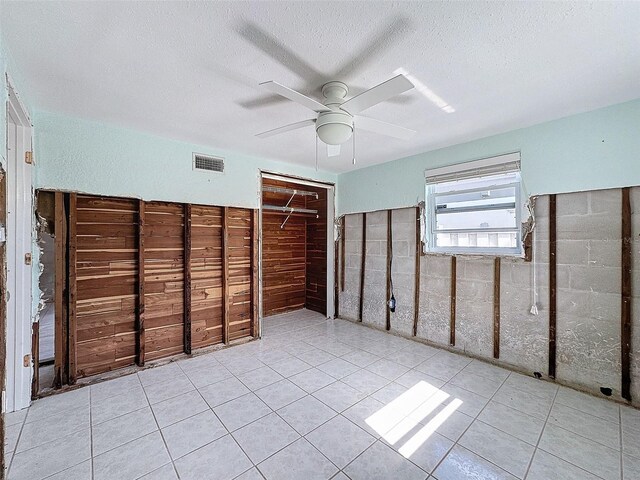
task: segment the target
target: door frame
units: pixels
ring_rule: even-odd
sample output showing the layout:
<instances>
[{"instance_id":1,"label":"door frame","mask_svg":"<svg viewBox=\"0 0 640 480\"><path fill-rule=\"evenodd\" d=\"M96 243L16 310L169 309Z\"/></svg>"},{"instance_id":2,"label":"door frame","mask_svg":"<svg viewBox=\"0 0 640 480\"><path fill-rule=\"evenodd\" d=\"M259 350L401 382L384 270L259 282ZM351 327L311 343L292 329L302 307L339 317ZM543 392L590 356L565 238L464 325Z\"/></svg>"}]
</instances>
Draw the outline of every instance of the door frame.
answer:
<instances>
[{"instance_id":1,"label":"door frame","mask_svg":"<svg viewBox=\"0 0 640 480\"><path fill-rule=\"evenodd\" d=\"M32 337L32 259L28 261L27 256L32 254L33 206L32 164L27 163L26 153L32 151L32 124L28 112L16 92L9 76L7 75L8 100L6 105L7 159L6 169L7 183L6 209L7 213L6 228L6 273L7 287L6 310L6 380L4 394L3 411L10 412L30 406L32 369L31 361ZM9 135L14 128L13 134L14 138Z\"/></svg>"},{"instance_id":2,"label":"door frame","mask_svg":"<svg viewBox=\"0 0 640 480\"><path fill-rule=\"evenodd\" d=\"M335 184L331 183L326 183L305 178L263 170L260 170L258 199L259 203L259 314L259 335L262 339L263 300L262 241L262 198L263 194L262 187L265 178L293 183L327 189L327 283L326 314L327 318L334 318L335 312L335 299L334 295L335 269L334 259L335 255L334 243L337 237L337 233L335 223Z\"/></svg>"}]
</instances>

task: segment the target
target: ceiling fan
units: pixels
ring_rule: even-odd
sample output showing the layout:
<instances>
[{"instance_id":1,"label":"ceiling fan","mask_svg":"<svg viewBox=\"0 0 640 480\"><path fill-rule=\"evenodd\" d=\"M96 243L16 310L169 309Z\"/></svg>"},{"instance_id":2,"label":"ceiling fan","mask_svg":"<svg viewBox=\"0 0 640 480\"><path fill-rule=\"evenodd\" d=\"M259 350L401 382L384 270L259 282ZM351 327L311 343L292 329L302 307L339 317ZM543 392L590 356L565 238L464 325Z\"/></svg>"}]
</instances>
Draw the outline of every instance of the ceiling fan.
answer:
<instances>
[{"instance_id":1,"label":"ceiling fan","mask_svg":"<svg viewBox=\"0 0 640 480\"><path fill-rule=\"evenodd\" d=\"M257 134L257 137L264 138L309 126L315 124L316 136L327 145L328 156L335 156L340 154L340 145L352 138L355 127L364 130L401 139L409 139L416 131L371 118L357 115L363 111L415 87L404 75L400 74L352 98L345 100L349 90L345 83L338 81L331 81L323 85L322 93L325 98L323 104L285 86L273 81L263 82L260 86L310 109L317 113L316 117L280 127Z\"/></svg>"}]
</instances>

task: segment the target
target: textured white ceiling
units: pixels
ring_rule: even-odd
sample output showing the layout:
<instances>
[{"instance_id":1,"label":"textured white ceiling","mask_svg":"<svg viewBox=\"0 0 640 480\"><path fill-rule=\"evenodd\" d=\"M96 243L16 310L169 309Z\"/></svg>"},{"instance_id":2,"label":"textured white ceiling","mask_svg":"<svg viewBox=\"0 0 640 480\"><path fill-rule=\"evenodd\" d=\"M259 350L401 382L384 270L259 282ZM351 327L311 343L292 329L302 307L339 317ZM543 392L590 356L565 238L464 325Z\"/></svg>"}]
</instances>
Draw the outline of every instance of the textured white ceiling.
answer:
<instances>
[{"instance_id":1,"label":"textured white ceiling","mask_svg":"<svg viewBox=\"0 0 640 480\"><path fill-rule=\"evenodd\" d=\"M416 90L365 111L364 115L414 129L419 133L408 142L366 133L358 134L358 168L640 97L640 2L474 2L229 2L3 2L2 30L30 96L29 101L38 108L111 123L168 137L238 152L309 165L314 163L315 144L313 127L258 140L253 134L314 116L312 111L288 101L277 102L258 88L258 83L272 79L321 100L320 85L335 78L355 87L355 93L389 79L399 67L410 73L456 110L447 114ZM338 172L351 170L350 145L344 145L342 156L321 160L321 168Z\"/></svg>"}]
</instances>

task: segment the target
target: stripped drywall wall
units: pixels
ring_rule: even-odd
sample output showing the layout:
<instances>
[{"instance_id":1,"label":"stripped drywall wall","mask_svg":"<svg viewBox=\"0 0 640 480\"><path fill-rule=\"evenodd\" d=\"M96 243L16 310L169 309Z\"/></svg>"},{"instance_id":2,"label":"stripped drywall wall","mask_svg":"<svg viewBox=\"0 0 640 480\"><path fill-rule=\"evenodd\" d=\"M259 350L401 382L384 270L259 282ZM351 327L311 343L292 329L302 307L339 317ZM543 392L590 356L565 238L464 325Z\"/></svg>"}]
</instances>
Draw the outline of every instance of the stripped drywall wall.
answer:
<instances>
[{"instance_id":1,"label":"stripped drywall wall","mask_svg":"<svg viewBox=\"0 0 640 480\"><path fill-rule=\"evenodd\" d=\"M452 283L452 256L427 253L420 257L419 302L417 338L476 357L499 363L532 375L539 371L546 377L551 369L549 353L549 221L549 195L535 198L535 227L533 231L533 259L529 262L517 257L501 257L499 264L499 358L494 361L495 256L456 255L456 273ZM600 387L612 388L614 400L622 400L621 339L621 256L622 246L621 227L622 203L621 188L557 195L557 340L556 381L601 396ZM392 276L397 304L395 313L391 313L391 332L412 338L412 321L414 312L415 252L415 209L395 209L393 213L393 261ZM365 279L365 313L363 322L381 330L385 328L386 298L384 267L386 260L385 240L381 232L386 230L387 211L367 213L367 245ZM631 395L634 405L640 406L640 334L637 319L640 309L640 187L630 188L633 248L631 269L632 278ZM340 317L356 320L360 284L357 273L361 251L357 239L361 213L343 216L347 226L345 290L340 292ZM455 346L450 347L452 284L456 284ZM537 308L537 314L531 314L533 303Z\"/></svg>"},{"instance_id":2,"label":"stripped drywall wall","mask_svg":"<svg viewBox=\"0 0 640 480\"><path fill-rule=\"evenodd\" d=\"M637 132L640 121L640 99L497 135L345 173L338 176L339 214L407 207L416 205L425 198L424 170L516 151L521 151L522 177L527 195L537 195L622 187L640 184L640 162L637 157L640 150L640 136Z\"/></svg>"}]
</instances>

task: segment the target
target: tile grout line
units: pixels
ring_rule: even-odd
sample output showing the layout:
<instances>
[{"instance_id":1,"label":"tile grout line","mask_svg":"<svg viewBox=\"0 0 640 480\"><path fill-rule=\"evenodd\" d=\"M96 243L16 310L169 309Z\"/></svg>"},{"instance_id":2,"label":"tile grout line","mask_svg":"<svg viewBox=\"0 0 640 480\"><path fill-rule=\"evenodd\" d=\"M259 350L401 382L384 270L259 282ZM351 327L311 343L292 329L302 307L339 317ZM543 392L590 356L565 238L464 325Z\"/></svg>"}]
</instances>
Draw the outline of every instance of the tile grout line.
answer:
<instances>
[{"instance_id":1,"label":"tile grout line","mask_svg":"<svg viewBox=\"0 0 640 480\"><path fill-rule=\"evenodd\" d=\"M10 470L14 460L22 434L22 432L26 423L27 415L28 417L29 409L31 407L27 407L27 411L23 420L22 421L20 425L20 430L18 434L14 448L11 454L11 458L8 466L7 467L7 478L9 478L9 476ZM5 432L6 430L6 425L5 427Z\"/></svg>"},{"instance_id":2,"label":"tile grout line","mask_svg":"<svg viewBox=\"0 0 640 480\"><path fill-rule=\"evenodd\" d=\"M539 445L542 437L548 424L549 419L554 406L556 401L557 396L559 392L559 388L557 388L550 406L549 410L545 419L543 427L541 430L536 443L533 454L526 468L524 476L525 480L528 475L533 462L534 457L539 449Z\"/></svg>"}]
</instances>

